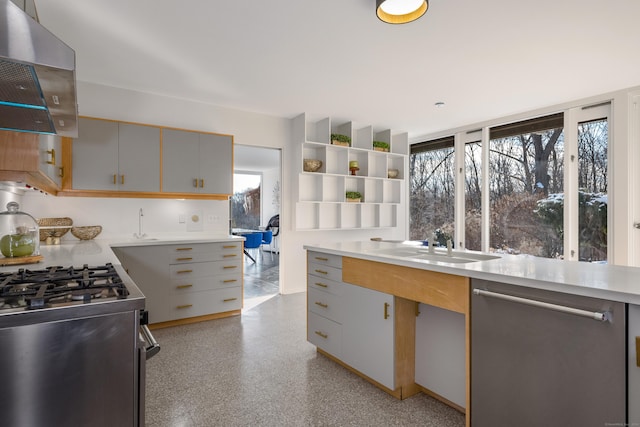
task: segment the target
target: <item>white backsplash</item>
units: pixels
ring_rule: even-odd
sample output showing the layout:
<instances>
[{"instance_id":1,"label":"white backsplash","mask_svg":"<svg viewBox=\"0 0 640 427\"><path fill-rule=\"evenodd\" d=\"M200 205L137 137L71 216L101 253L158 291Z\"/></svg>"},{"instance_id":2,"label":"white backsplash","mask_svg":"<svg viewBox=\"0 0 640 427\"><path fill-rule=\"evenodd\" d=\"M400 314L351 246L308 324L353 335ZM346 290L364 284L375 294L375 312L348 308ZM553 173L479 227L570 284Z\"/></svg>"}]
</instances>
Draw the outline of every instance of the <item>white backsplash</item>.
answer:
<instances>
[{"instance_id":1,"label":"white backsplash","mask_svg":"<svg viewBox=\"0 0 640 427\"><path fill-rule=\"evenodd\" d=\"M22 197L0 191L0 199L5 207L8 201L15 200L19 202L21 210L30 214L36 218L51 217L71 217L74 225L81 226L101 225L104 229L98 238L119 237L139 233L139 210L143 209L143 232L150 236L161 233L202 233L220 235L229 235L229 201L158 199L62 197L56 197L27 192ZM189 225L192 215L197 215L201 220L200 226L195 228ZM75 238L68 232L61 240L75 240Z\"/></svg>"}]
</instances>

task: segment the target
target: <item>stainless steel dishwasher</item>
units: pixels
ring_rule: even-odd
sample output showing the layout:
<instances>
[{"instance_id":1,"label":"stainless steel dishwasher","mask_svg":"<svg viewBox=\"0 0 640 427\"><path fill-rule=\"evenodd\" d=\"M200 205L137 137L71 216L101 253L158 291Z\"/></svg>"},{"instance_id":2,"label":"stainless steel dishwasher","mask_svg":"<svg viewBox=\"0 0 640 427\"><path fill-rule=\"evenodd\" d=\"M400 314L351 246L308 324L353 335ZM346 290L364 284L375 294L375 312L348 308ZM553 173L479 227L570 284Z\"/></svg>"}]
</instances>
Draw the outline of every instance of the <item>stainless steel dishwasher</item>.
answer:
<instances>
[{"instance_id":1,"label":"stainless steel dishwasher","mask_svg":"<svg viewBox=\"0 0 640 427\"><path fill-rule=\"evenodd\" d=\"M625 425L626 419L626 325L625 304L592 298L473 279L471 301L471 423L473 427L525 426L592 426Z\"/></svg>"}]
</instances>

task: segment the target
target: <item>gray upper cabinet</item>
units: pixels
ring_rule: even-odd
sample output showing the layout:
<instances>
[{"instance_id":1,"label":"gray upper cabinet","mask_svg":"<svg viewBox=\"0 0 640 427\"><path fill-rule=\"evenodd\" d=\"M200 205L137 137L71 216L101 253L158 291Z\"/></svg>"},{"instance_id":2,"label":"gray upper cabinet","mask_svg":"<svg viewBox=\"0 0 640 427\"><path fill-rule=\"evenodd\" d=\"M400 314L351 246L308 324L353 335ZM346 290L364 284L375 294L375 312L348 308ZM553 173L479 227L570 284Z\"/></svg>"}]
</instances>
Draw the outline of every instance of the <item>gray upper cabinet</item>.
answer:
<instances>
[{"instance_id":1,"label":"gray upper cabinet","mask_svg":"<svg viewBox=\"0 0 640 427\"><path fill-rule=\"evenodd\" d=\"M84 118L79 119L79 137L74 140L72 153L73 175L73 190L96 190L119 191L154 192L160 192L160 129L155 127Z\"/></svg>"},{"instance_id":2,"label":"gray upper cabinet","mask_svg":"<svg viewBox=\"0 0 640 427\"><path fill-rule=\"evenodd\" d=\"M183 193L214 194L228 195L232 194L233 160L233 137L229 135L199 133L195 132L171 129L163 129L162 133L163 157L163 183L162 192Z\"/></svg>"}]
</instances>

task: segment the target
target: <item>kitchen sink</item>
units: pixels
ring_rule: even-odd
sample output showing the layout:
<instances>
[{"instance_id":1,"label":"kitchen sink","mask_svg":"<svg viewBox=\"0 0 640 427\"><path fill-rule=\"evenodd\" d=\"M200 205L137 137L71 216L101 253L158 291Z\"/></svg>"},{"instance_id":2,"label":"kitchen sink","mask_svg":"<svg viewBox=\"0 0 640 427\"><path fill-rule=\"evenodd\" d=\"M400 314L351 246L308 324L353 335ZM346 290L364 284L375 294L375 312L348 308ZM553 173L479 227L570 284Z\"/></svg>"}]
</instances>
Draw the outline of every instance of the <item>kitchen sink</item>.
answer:
<instances>
[{"instance_id":1,"label":"kitchen sink","mask_svg":"<svg viewBox=\"0 0 640 427\"><path fill-rule=\"evenodd\" d=\"M400 247L396 248L382 249L374 252L376 254L415 259L435 262L450 263L467 263L494 260L500 258L500 256L486 254L477 252L463 251L459 251L453 250L450 255L445 251L437 249L432 253L425 247Z\"/></svg>"}]
</instances>

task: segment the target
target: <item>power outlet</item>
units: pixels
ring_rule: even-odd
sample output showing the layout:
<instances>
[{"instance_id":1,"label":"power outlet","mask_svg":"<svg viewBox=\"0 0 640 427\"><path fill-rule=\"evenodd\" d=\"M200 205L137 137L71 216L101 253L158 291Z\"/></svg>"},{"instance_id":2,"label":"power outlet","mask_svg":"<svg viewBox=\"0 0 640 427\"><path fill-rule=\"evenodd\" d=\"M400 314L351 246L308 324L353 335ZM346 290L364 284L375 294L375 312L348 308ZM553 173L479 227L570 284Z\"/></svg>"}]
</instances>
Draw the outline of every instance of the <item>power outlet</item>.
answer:
<instances>
[{"instance_id":1,"label":"power outlet","mask_svg":"<svg viewBox=\"0 0 640 427\"><path fill-rule=\"evenodd\" d=\"M178 218L178 221L180 224L184 224L186 221L186 215L182 214L180 214Z\"/></svg>"}]
</instances>

